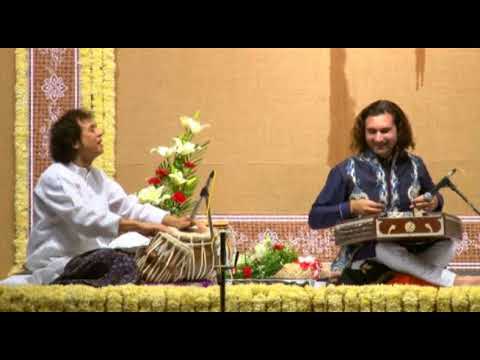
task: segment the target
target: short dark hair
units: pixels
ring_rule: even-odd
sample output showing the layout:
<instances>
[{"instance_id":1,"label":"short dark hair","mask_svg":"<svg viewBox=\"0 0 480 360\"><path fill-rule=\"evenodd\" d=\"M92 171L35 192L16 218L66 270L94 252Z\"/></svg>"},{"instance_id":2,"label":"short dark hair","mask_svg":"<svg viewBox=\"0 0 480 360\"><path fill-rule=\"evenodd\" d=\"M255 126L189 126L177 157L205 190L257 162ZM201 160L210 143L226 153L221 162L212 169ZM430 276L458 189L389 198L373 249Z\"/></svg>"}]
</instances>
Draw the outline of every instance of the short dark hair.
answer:
<instances>
[{"instance_id":1,"label":"short dark hair","mask_svg":"<svg viewBox=\"0 0 480 360\"><path fill-rule=\"evenodd\" d=\"M76 142L80 141L81 137L81 128L78 122L88 119L93 119L93 113L82 109L73 109L64 113L52 126L50 132L50 150L51 156L54 162L58 162L66 164L74 160L77 152L74 146Z\"/></svg>"},{"instance_id":2,"label":"short dark hair","mask_svg":"<svg viewBox=\"0 0 480 360\"><path fill-rule=\"evenodd\" d=\"M371 116L375 116L386 113L392 115L397 129L397 147L398 151L406 150L409 148L415 149L415 144L409 119L402 109L396 104L387 100L379 100L372 103L365 108L360 113L355 119L354 127L352 129L352 136L351 149L355 152L361 153L368 149L365 136L365 127L366 119Z\"/></svg>"}]
</instances>

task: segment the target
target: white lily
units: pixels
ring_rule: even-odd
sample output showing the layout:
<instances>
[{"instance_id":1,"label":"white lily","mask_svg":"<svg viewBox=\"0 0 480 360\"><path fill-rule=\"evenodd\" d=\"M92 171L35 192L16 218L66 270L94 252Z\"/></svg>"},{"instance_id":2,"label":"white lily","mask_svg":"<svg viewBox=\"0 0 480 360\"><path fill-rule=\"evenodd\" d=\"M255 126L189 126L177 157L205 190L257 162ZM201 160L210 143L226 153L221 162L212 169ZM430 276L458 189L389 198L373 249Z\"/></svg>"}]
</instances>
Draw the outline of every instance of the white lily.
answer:
<instances>
[{"instance_id":1,"label":"white lily","mask_svg":"<svg viewBox=\"0 0 480 360\"><path fill-rule=\"evenodd\" d=\"M167 147L161 146L159 146L159 147L151 149L150 153L156 153L163 157L168 157L174 154L175 150L176 149Z\"/></svg>"},{"instance_id":2,"label":"white lily","mask_svg":"<svg viewBox=\"0 0 480 360\"><path fill-rule=\"evenodd\" d=\"M272 239L269 232L266 232L264 236L263 243L265 246L269 248L272 247Z\"/></svg>"},{"instance_id":3,"label":"white lily","mask_svg":"<svg viewBox=\"0 0 480 360\"><path fill-rule=\"evenodd\" d=\"M184 184L187 180L183 177L183 174L179 171L175 171L167 176L173 180L173 181L176 185L180 185Z\"/></svg>"},{"instance_id":4,"label":"white lily","mask_svg":"<svg viewBox=\"0 0 480 360\"><path fill-rule=\"evenodd\" d=\"M182 155L188 155L194 152L195 152L196 145L190 142L188 142L182 143L182 142L179 138L175 137L173 139L175 143L174 147L176 152Z\"/></svg>"},{"instance_id":5,"label":"white lily","mask_svg":"<svg viewBox=\"0 0 480 360\"><path fill-rule=\"evenodd\" d=\"M180 119L181 124L185 129L189 129L193 134L197 134L203 130L204 129L210 126L209 124L200 125L202 124L193 118L186 116L181 116Z\"/></svg>"},{"instance_id":6,"label":"white lily","mask_svg":"<svg viewBox=\"0 0 480 360\"><path fill-rule=\"evenodd\" d=\"M266 252L267 248L266 247L263 243L260 243L255 246L255 254L257 258L260 258L264 256Z\"/></svg>"},{"instance_id":7,"label":"white lily","mask_svg":"<svg viewBox=\"0 0 480 360\"><path fill-rule=\"evenodd\" d=\"M165 186L161 186L157 188L154 185L146 187L138 192L138 198L141 203L149 203L158 206L161 202L162 193Z\"/></svg>"},{"instance_id":8,"label":"white lily","mask_svg":"<svg viewBox=\"0 0 480 360\"><path fill-rule=\"evenodd\" d=\"M183 144L183 148L182 148L180 153L183 155L188 155L196 151L196 145L192 143L188 142L187 142Z\"/></svg>"}]
</instances>

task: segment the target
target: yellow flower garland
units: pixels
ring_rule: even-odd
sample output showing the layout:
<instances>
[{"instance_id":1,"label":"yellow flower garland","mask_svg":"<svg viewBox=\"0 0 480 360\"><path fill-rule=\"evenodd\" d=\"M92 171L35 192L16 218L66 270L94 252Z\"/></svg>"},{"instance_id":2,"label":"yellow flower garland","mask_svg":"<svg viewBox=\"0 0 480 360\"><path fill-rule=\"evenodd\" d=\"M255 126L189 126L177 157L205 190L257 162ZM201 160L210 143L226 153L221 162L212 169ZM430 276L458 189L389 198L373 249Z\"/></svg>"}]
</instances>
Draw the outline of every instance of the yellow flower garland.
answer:
<instances>
[{"instance_id":1,"label":"yellow flower garland","mask_svg":"<svg viewBox=\"0 0 480 360\"><path fill-rule=\"evenodd\" d=\"M451 302L452 296L452 288L442 288L438 291L437 295L436 302L437 311L442 312L451 312L452 310Z\"/></svg>"},{"instance_id":2,"label":"yellow flower garland","mask_svg":"<svg viewBox=\"0 0 480 360\"><path fill-rule=\"evenodd\" d=\"M385 290L387 293L386 297L387 297L386 311L389 312L401 312L402 310L402 302L401 298L402 290L401 290L404 286L399 285L395 285L391 287L387 287Z\"/></svg>"},{"instance_id":3,"label":"yellow flower garland","mask_svg":"<svg viewBox=\"0 0 480 360\"><path fill-rule=\"evenodd\" d=\"M402 300L403 302L403 310L407 312L414 312L418 311L418 295L416 290L418 290L417 286L412 286L410 289L404 292Z\"/></svg>"},{"instance_id":4,"label":"yellow flower garland","mask_svg":"<svg viewBox=\"0 0 480 360\"><path fill-rule=\"evenodd\" d=\"M452 297L452 305L453 311L458 312L465 312L469 311L470 306L468 296L468 289L464 287L459 287L455 293L455 296Z\"/></svg>"},{"instance_id":5,"label":"yellow flower garland","mask_svg":"<svg viewBox=\"0 0 480 360\"><path fill-rule=\"evenodd\" d=\"M103 127L105 131L104 140L104 156L103 154L104 164L103 169L109 176L113 177L115 174L115 151L114 147L116 135L115 128L115 68L116 70L115 61L115 50L112 48L105 48L103 52L103 59L104 67L103 71L104 77L103 79L104 123Z\"/></svg>"},{"instance_id":6,"label":"yellow flower garland","mask_svg":"<svg viewBox=\"0 0 480 360\"><path fill-rule=\"evenodd\" d=\"M15 127L14 131L15 141L15 212L14 266L9 273L12 274L20 271L24 263L26 256L26 250L28 234L28 186L27 182L28 170L28 151L27 147L29 135L28 118L29 111L28 104L29 83L28 78L28 52L26 48L17 48L15 52L16 75L15 94L16 98L15 107Z\"/></svg>"},{"instance_id":7,"label":"yellow flower garland","mask_svg":"<svg viewBox=\"0 0 480 360\"><path fill-rule=\"evenodd\" d=\"M370 312L372 311L371 302L371 287L369 287L359 293L360 305L360 311L363 312Z\"/></svg>"},{"instance_id":8,"label":"yellow flower garland","mask_svg":"<svg viewBox=\"0 0 480 360\"><path fill-rule=\"evenodd\" d=\"M103 144L104 146L104 152L102 156L95 160L94 166L103 170L108 175L112 177L115 175L115 158L114 154L115 134L115 52L113 48L96 48L92 49L84 48L80 48L80 77L81 99L81 106L94 112L96 121L99 127L104 130Z\"/></svg>"},{"instance_id":9,"label":"yellow flower garland","mask_svg":"<svg viewBox=\"0 0 480 360\"><path fill-rule=\"evenodd\" d=\"M344 311L349 312L356 312L360 311L359 294L358 296L360 287L349 286L346 291L344 297Z\"/></svg>"},{"instance_id":10,"label":"yellow flower garland","mask_svg":"<svg viewBox=\"0 0 480 360\"><path fill-rule=\"evenodd\" d=\"M480 311L480 288L476 287L437 288L406 285L344 286L320 288L301 287L282 285L239 285L227 287L227 311L258 312L272 311L279 312L328 311L332 312L347 311L393 311L397 312L426 311ZM0 312L11 311L92 311L125 312L151 311L160 312L180 312L219 311L219 286L204 288L197 286L138 286L134 285L112 286L99 289L78 285L69 286L24 286L14 287L0 286Z\"/></svg>"},{"instance_id":11,"label":"yellow flower garland","mask_svg":"<svg viewBox=\"0 0 480 360\"><path fill-rule=\"evenodd\" d=\"M419 306L419 311L424 312L431 312L436 310L434 304L435 306L435 300L437 292L436 288L431 287L427 287L418 292Z\"/></svg>"},{"instance_id":12,"label":"yellow flower garland","mask_svg":"<svg viewBox=\"0 0 480 360\"><path fill-rule=\"evenodd\" d=\"M480 312L480 287L472 287L470 288L469 289L469 297L470 311L475 312Z\"/></svg>"},{"instance_id":13,"label":"yellow flower garland","mask_svg":"<svg viewBox=\"0 0 480 360\"><path fill-rule=\"evenodd\" d=\"M87 109L92 109L92 100L91 102L92 87L91 78L92 80L91 71L91 61L90 50L92 49L86 48L79 48L80 77L79 75L80 83L80 98L81 106Z\"/></svg>"},{"instance_id":14,"label":"yellow flower garland","mask_svg":"<svg viewBox=\"0 0 480 360\"><path fill-rule=\"evenodd\" d=\"M387 301L385 292L380 289L384 288L379 285L377 285L381 287L376 287L371 293L371 306L372 312L385 312L386 310L386 301Z\"/></svg>"}]
</instances>

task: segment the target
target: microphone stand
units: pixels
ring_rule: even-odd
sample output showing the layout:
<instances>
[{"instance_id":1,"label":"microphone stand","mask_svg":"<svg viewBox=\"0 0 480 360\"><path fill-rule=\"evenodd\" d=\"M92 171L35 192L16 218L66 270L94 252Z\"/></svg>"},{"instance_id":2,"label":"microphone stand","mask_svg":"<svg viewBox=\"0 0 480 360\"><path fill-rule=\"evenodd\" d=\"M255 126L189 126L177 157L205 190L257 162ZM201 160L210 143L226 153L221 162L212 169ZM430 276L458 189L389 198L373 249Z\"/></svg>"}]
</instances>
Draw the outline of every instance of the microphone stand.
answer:
<instances>
[{"instance_id":1,"label":"microphone stand","mask_svg":"<svg viewBox=\"0 0 480 360\"><path fill-rule=\"evenodd\" d=\"M222 231L220 234L220 263L219 268L220 274L219 278L220 292L220 311L225 313L225 288L226 284L225 277L225 272L229 267L226 266L226 233Z\"/></svg>"},{"instance_id":2,"label":"microphone stand","mask_svg":"<svg viewBox=\"0 0 480 360\"><path fill-rule=\"evenodd\" d=\"M225 272L228 270L233 270L236 266L236 260L234 266L227 265L227 256L226 245L227 231L220 231L220 265L216 266L217 270L217 281L219 285L220 295L220 312L225 312L226 284L226 276ZM208 216L212 240L214 236L210 210L210 207L208 207ZM226 225L220 226L225 229ZM238 258L238 252L237 254L237 260Z\"/></svg>"},{"instance_id":3,"label":"microphone stand","mask_svg":"<svg viewBox=\"0 0 480 360\"><path fill-rule=\"evenodd\" d=\"M225 287L226 283L225 278L225 271L235 268L227 265L226 256L226 231L220 231L220 264L216 266L217 270L217 281L219 285L220 289L220 311L225 313ZM193 218L198 208L202 198L206 198L205 199L207 206L207 213L208 223L211 235L211 239L213 242L214 234L213 223L211 215L210 202L209 184L212 177L213 170L206 185L201 191L201 198L197 204L192 212L192 218Z\"/></svg>"},{"instance_id":4,"label":"microphone stand","mask_svg":"<svg viewBox=\"0 0 480 360\"><path fill-rule=\"evenodd\" d=\"M453 184L449 179L447 185L447 186L458 195L473 209L476 214L480 215L480 211L475 207L473 203L471 203L461 191L457 188L455 184Z\"/></svg>"}]
</instances>

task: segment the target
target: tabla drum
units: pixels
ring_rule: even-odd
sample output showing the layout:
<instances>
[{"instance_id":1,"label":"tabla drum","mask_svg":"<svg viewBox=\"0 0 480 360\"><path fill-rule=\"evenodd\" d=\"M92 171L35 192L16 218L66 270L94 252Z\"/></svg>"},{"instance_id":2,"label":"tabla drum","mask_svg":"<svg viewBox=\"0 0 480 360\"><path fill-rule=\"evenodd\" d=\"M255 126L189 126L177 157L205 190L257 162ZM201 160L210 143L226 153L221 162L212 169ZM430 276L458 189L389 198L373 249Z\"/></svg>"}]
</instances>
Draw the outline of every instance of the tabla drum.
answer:
<instances>
[{"instance_id":1,"label":"tabla drum","mask_svg":"<svg viewBox=\"0 0 480 360\"><path fill-rule=\"evenodd\" d=\"M181 231L175 228L170 228L171 233L163 232L158 233L152 240L149 245L139 250L136 255L136 261L143 280L148 283L171 283L183 281L192 281L208 279L212 279L215 277L216 267L220 262L220 231L214 229L214 234L212 237L210 230L202 233L185 231ZM227 245L227 254L231 255L231 246Z\"/></svg>"}]
</instances>

